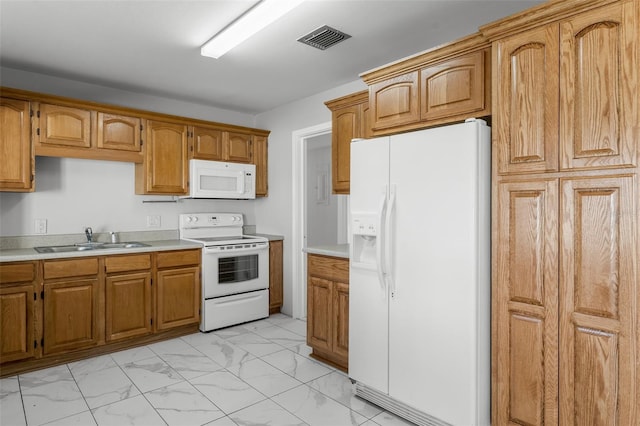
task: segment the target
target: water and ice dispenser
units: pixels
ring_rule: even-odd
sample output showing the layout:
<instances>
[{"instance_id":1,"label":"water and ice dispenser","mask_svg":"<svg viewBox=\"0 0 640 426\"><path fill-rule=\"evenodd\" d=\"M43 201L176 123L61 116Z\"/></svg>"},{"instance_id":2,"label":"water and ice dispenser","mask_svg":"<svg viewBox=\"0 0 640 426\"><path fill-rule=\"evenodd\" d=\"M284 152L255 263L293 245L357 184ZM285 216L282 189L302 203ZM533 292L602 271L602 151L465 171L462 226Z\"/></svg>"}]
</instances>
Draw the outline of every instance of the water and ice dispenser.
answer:
<instances>
[{"instance_id":1,"label":"water and ice dispenser","mask_svg":"<svg viewBox=\"0 0 640 426\"><path fill-rule=\"evenodd\" d=\"M351 227L351 231L353 239L352 243L351 266L375 270L377 266L377 246L380 242L379 228L380 224L380 219L379 215L370 213L362 213L360 214L352 213Z\"/></svg>"}]
</instances>

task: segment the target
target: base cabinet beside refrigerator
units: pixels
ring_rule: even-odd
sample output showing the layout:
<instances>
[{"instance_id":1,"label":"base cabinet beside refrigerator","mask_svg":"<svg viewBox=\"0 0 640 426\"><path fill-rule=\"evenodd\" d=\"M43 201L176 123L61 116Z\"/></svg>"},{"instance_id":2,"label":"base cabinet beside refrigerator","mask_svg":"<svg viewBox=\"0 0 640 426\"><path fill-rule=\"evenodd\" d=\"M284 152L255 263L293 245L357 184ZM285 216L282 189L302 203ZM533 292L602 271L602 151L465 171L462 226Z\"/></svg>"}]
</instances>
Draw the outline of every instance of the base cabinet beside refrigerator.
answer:
<instances>
[{"instance_id":1,"label":"base cabinet beside refrigerator","mask_svg":"<svg viewBox=\"0 0 640 426\"><path fill-rule=\"evenodd\" d=\"M348 370L349 318L349 264L348 259L326 256L308 254L307 261L307 343L312 349L311 356L339 368L344 371Z\"/></svg>"}]
</instances>

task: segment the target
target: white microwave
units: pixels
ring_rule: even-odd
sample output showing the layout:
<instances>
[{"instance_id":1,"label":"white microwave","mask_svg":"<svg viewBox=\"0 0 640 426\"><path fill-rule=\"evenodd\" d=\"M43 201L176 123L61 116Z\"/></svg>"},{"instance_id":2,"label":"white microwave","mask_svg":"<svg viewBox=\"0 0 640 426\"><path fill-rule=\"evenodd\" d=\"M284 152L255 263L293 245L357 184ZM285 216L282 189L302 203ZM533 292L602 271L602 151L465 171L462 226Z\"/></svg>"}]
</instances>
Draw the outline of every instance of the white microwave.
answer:
<instances>
[{"instance_id":1,"label":"white microwave","mask_svg":"<svg viewBox=\"0 0 640 426\"><path fill-rule=\"evenodd\" d=\"M189 164L190 182L189 186L190 190L188 198L231 199L255 199L255 165L251 164L222 162L203 160L190 160Z\"/></svg>"}]
</instances>

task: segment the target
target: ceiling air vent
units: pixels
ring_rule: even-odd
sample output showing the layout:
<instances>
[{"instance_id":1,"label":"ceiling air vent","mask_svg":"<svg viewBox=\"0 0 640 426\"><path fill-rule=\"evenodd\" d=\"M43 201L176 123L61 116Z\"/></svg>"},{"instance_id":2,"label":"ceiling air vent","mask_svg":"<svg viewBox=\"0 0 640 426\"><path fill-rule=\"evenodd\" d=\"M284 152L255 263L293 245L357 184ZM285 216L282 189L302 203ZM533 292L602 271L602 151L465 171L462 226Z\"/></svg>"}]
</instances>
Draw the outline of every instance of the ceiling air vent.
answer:
<instances>
[{"instance_id":1,"label":"ceiling air vent","mask_svg":"<svg viewBox=\"0 0 640 426\"><path fill-rule=\"evenodd\" d=\"M325 25L299 38L297 41L311 46L321 50L324 50L334 45L351 37L351 36L335 29Z\"/></svg>"}]
</instances>

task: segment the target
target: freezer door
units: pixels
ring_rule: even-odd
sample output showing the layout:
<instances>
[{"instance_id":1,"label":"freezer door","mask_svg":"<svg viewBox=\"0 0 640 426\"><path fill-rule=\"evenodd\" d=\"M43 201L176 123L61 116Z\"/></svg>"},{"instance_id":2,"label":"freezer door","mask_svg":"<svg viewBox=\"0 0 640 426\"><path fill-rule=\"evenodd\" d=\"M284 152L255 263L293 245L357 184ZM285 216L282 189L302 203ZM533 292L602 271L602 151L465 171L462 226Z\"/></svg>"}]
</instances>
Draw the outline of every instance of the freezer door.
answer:
<instances>
[{"instance_id":1,"label":"freezer door","mask_svg":"<svg viewBox=\"0 0 640 426\"><path fill-rule=\"evenodd\" d=\"M395 191L392 240L394 289L390 304L389 395L430 415L455 425L489 424L489 264L490 148L489 129L479 123L465 123L392 136L391 141L390 185Z\"/></svg>"},{"instance_id":2,"label":"freezer door","mask_svg":"<svg viewBox=\"0 0 640 426\"><path fill-rule=\"evenodd\" d=\"M389 174L389 137L366 140L358 140L351 143L350 210L350 266L349 299L349 377L376 389L384 393L388 393L388 300L387 289L384 280L380 255L384 237L383 225Z\"/></svg>"}]
</instances>

